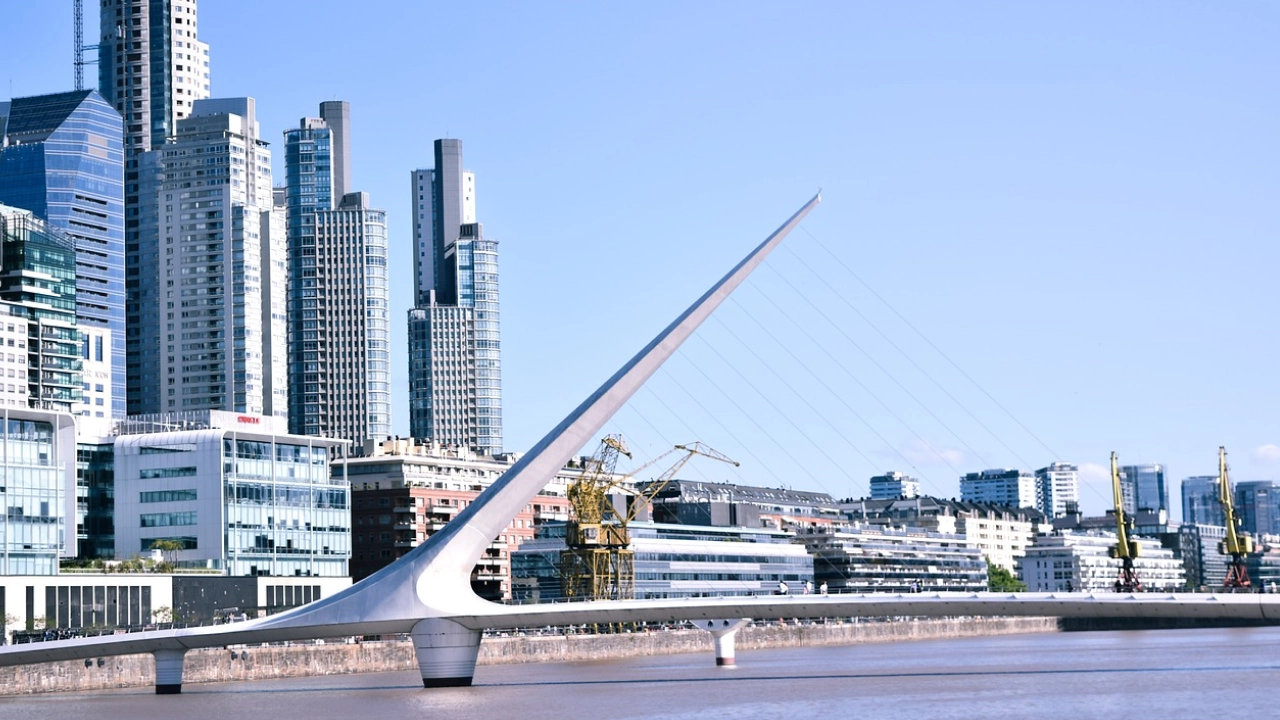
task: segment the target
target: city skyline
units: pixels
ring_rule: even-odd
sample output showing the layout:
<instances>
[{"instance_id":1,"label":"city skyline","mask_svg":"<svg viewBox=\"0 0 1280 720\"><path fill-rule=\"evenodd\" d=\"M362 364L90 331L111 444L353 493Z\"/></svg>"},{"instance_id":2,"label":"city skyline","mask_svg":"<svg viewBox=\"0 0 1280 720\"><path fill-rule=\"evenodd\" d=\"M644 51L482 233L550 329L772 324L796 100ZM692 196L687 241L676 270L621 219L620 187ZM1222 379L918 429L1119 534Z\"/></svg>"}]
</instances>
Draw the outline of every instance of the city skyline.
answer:
<instances>
[{"instance_id":1,"label":"city skyline","mask_svg":"<svg viewBox=\"0 0 1280 720\"><path fill-rule=\"evenodd\" d=\"M1277 54L1261 30L1276 18L1272 8L1167 11L1153 28L1149 5L1117 9L1095 5L1064 9L979 5L921 10L816 5L804 14L759 5L697 7L670 24L671 6L536 12L518 7L409 9L393 27L343 27L324 11L297 18L269 46L244 36L243 16L283 27L285 10L230 2L200 8L200 41L209 47L211 97L256 97L264 139L281 148L281 133L325 97L352 104L354 184L387 210L393 319L413 302L406 171L429 164L431 140L459 136L483 185L486 226L503 244L505 445L521 451L695 290L732 250L770 230L777 217L820 184L828 201L736 301L613 423L648 457L670 443L701 439L744 462L729 481L804 487L843 496L866 493L867 478L893 468L920 479L922 494L957 495L959 475L984 468L1038 469L1058 460L1079 464L1085 510L1098 512L1109 496L1107 454L1115 449L1126 464L1161 463L1170 482L1215 472L1216 446L1227 445L1235 482L1273 478L1280 467L1280 439L1268 416L1280 390L1268 384L1267 269L1277 260L1267 199L1275 194L1274 99L1264 73ZM16 98L71 89L69 6L17 5L14 20L29 29L0 52ZM310 40L339 32L360 64L329 63L316 77L274 79L263 68L291 64ZM420 51L410 28L439 24L485 27L491 51L468 56L465 37L447 37ZM787 390L742 347L745 339L816 407L788 399L777 412L753 394L752 384ZM406 389L404 328L391 321L393 393ZM446 62L457 63L422 90L404 91L406 68ZM839 363L809 349L800 356L824 384L782 348L811 346L806 333L835 342ZM397 399L393 431L407 433L407 408ZM274 180L283 182L283 151L276 150ZM852 340L892 374L865 360Z\"/></svg>"}]
</instances>

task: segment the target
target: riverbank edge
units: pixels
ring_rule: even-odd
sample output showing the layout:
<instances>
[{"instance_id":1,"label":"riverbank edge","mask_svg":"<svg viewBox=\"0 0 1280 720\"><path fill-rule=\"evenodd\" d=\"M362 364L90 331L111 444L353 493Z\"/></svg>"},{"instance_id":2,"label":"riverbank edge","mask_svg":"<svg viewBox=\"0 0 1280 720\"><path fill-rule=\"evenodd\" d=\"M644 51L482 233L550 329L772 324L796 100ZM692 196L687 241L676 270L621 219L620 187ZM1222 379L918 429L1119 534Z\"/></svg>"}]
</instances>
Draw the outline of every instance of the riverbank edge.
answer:
<instances>
[{"instance_id":1,"label":"riverbank edge","mask_svg":"<svg viewBox=\"0 0 1280 720\"><path fill-rule=\"evenodd\" d=\"M189 651L185 657L184 684L190 684L379 672L417 671L411 643L406 639L391 640L198 649ZM1061 626L1057 618L936 618L887 621L880 619L813 624L755 625L740 629L735 642L739 652L755 649L824 646L1014 634L1058 632ZM586 661L684 653L706 653L713 663L713 637L706 631L687 629L613 634L529 635L485 638L480 646L479 665ZM0 668L0 696L87 691L151 686L154 681L154 658L148 654Z\"/></svg>"}]
</instances>

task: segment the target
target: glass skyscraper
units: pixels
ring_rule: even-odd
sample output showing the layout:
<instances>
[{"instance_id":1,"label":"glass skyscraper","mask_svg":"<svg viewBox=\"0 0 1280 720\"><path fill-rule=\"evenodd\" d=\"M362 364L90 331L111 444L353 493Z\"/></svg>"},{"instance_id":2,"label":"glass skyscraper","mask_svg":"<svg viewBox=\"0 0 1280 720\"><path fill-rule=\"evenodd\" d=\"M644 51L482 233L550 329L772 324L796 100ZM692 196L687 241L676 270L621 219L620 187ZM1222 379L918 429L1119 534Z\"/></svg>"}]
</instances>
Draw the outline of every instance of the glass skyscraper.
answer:
<instances>
[{"instance_id":1,"label":"glass skyscraper","mask_svg":"<svg viewBox=\"0 0 1280 720\"><path fill-rule=\"evenodd\" d=\"M408 314L410 400L410 430L412 437L472 448L487 455L502 452L501 356L497 242L484 237L481 225L475 221L475 175L462 169L461 140L443 139L434 142L435 168L411 173L414 203L415 307Z\"/></svg>"},{"instance_id":2,"label":"glass skyscraper","mask_svg":"<svg viewBox=\"0 0 1280 720\"><path fill-rule=\"evenodd\" d=\"M1137 465L1129 465L1120 467L1122 492L1126 512L1134 513L1139 510L1168 511L1168 502L1165 478L1166 469L1164 465L1156 463Z\"/></svg>"},{"instance_id":3,"label":"glass skyscraper","mask_svg":"<svg viewBox=\"0 0 1280 720\"><path fill-rule=\"evenodd\" d=\"M1188 525L1206 525L1225 527L1225 511L1219 499L1219 478L1215 476L1192 476L1184 479L1181 484L1182 506L1182 523Z\"/></svg>"},{"instance_id":4,"label":"glass skyscraper","mask_svg":"<svg viewBox=\"0 0 1280 720\"><path fill-rule=\"evenodd\" d=\"M88 90L16 99L0 105L0 134L5 139L0 154L0 202L30 210L64 235L74 245L75 316L79 324L109 348L110 416L125 415L125 341L124 206L122 123L120 115L96 91Z\"/></svg>"},{"instance_id":5,"label":"glass skyscraper","mask_svg":"<svg viewBox=\"0 0 1280 720\"><path fill-rule=\"evenodd\" d=\"M1254 534L1255 536L1280 533L1280 488L1274 481L1249 481L1236 483L1234 490L1234 503L1244 531Z\"/></svg>"}]
</instances>

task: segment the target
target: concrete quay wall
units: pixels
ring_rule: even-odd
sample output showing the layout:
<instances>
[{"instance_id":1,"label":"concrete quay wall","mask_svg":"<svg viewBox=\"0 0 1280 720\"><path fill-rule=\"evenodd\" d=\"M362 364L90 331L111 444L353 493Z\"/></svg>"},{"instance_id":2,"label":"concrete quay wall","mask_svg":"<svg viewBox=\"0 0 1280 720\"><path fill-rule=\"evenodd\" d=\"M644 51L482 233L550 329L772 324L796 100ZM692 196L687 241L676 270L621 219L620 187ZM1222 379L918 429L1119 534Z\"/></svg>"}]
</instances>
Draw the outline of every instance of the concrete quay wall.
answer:
<instances>
[{"instance_id":1,"label":"concrete quay wall","mask_svg":"<svg viewBox=\"0 0 1280 720\"><path fill-rule=\"evenodd\" d=\"M360 672L417 671L411 645L406 639L374 642L278 645L192 650L185 657L184 684L343 674ZM1037 632L1056 632L1060 626L1055 618L944 618L892 622L872 621L802 625L761 625L740 629L736 642L739 651L754 649L838 645ZM714 653L711 634L700 630L672 630L634 633L512 636L486 638L480 646L480 665L534 662L566 662L696 652ZM154 681L154 660L150 654L100 658L90 662L76 661L0 668L0 696L55 692L81 692L105 689L150 686Z\"/></svg>"}]
</instances>

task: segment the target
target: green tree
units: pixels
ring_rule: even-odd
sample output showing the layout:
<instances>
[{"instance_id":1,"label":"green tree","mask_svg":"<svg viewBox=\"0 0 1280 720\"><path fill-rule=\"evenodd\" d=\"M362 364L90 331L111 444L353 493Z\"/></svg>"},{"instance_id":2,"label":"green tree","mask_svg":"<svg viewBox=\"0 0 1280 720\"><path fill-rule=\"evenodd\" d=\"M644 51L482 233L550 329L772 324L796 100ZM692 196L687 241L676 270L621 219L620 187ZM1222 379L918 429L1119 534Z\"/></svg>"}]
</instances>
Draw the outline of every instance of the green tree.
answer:
<instances>
[{"instance_id":1,"label":"green tree","mask_svg":"<svg viewBox=\"0 0 1280 720\"><path fill-rule=\"evenodd\" d=\"M153 550L159 550L165 560L154 569L158 572L164 573L173 572L176 563L177 553L183 549L182 543L174 540L154 540L150 547Z\"/></svg>"},{"instance_id":2,"label":"green tree","mask_svg":"<svg viewBox=\"0 0 1280 720\"><path fill-rule=\"evenodd\" d=\"M988 558L988 587L991 592L1017 592L1026 591L1027 587L1025 583L1019 581L1013 573L1001 566L995 565Z\"/></svg>"}]
</instances>

